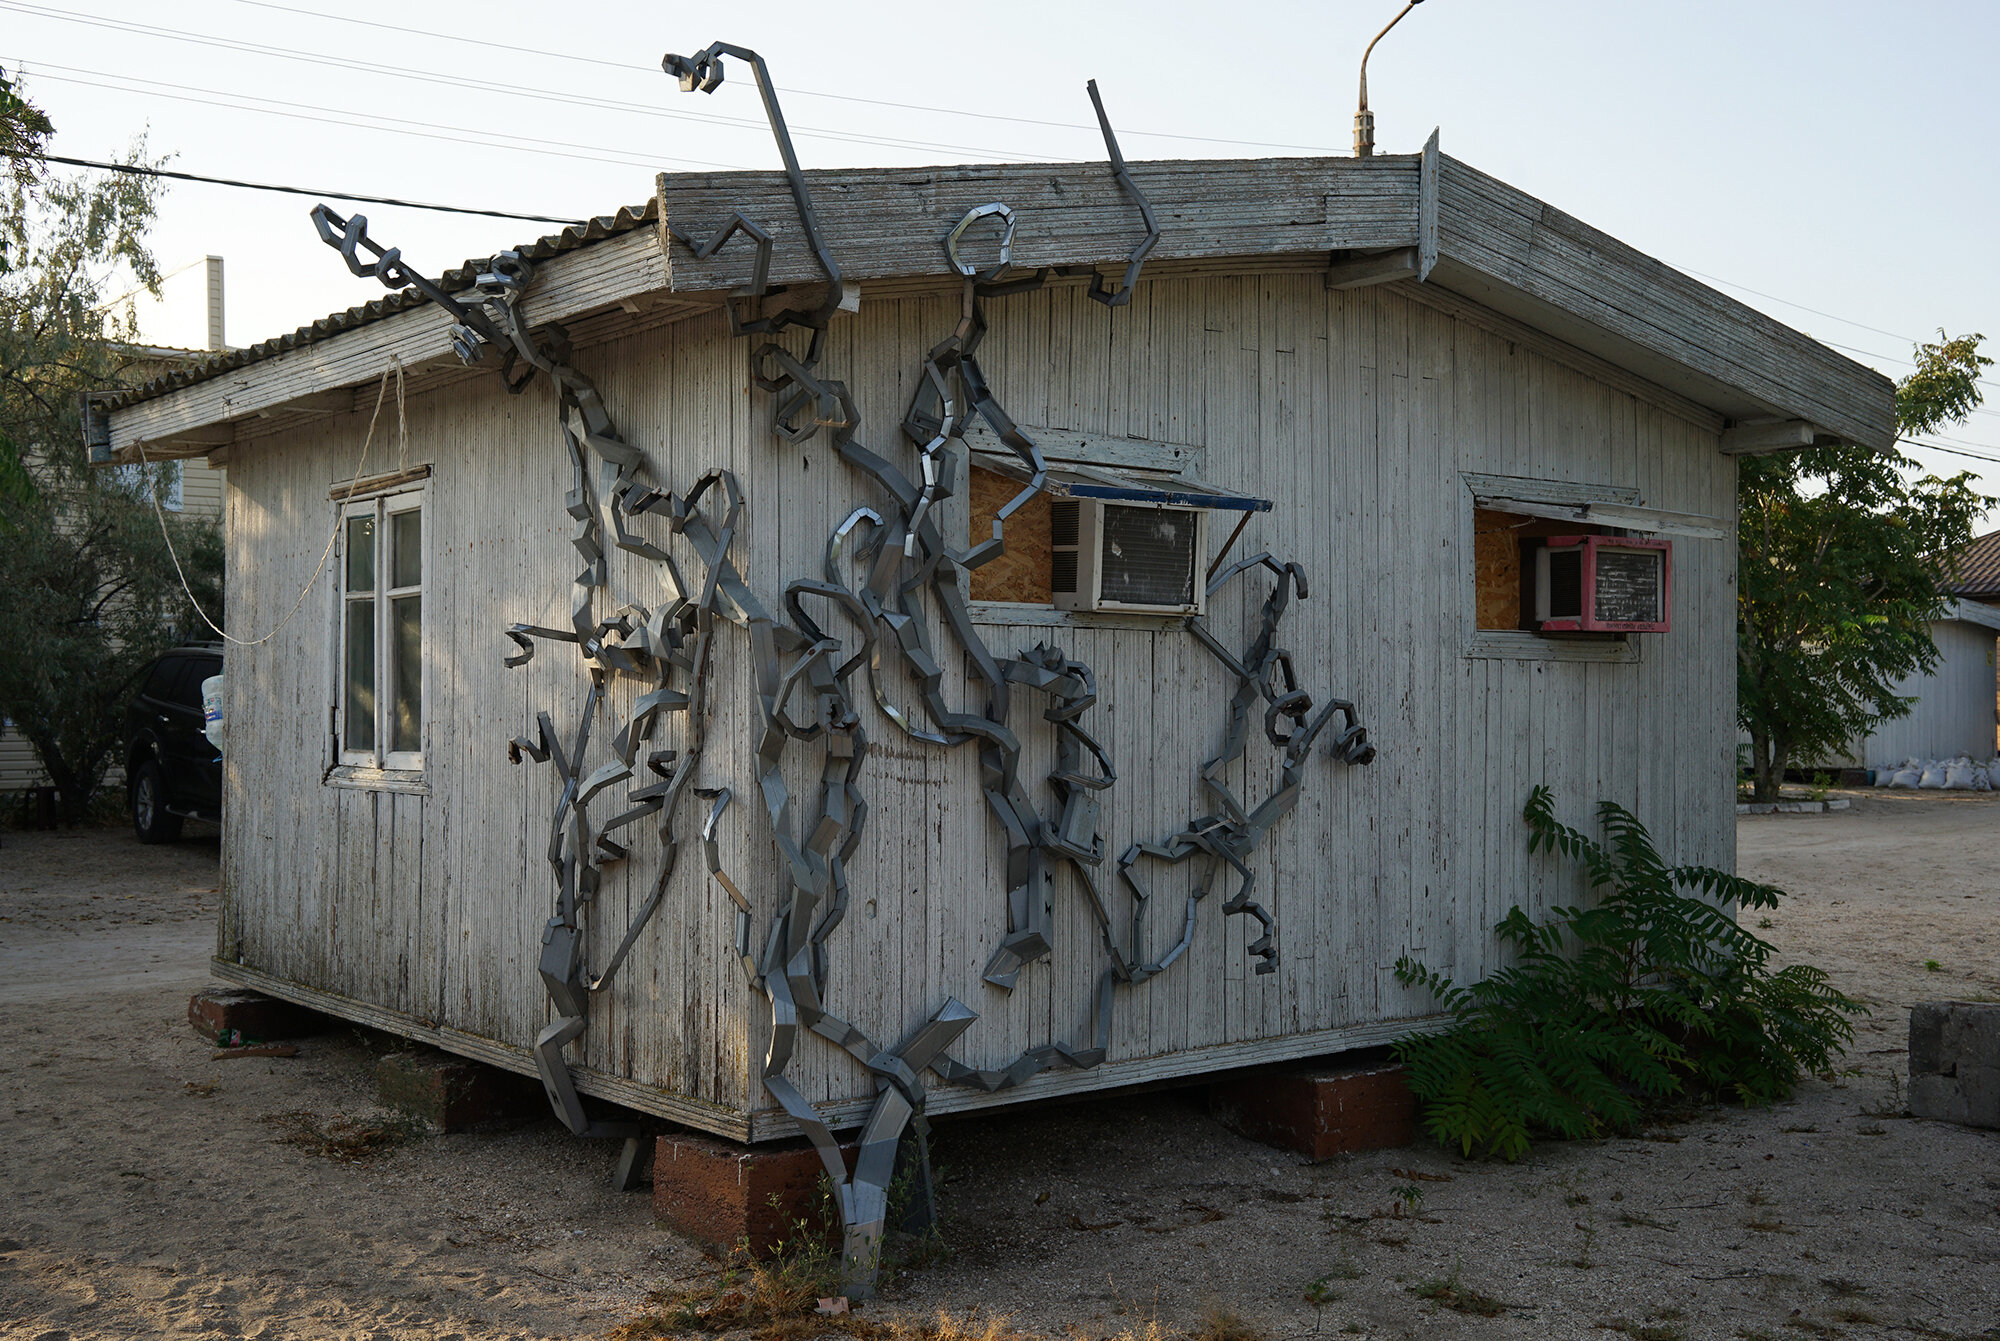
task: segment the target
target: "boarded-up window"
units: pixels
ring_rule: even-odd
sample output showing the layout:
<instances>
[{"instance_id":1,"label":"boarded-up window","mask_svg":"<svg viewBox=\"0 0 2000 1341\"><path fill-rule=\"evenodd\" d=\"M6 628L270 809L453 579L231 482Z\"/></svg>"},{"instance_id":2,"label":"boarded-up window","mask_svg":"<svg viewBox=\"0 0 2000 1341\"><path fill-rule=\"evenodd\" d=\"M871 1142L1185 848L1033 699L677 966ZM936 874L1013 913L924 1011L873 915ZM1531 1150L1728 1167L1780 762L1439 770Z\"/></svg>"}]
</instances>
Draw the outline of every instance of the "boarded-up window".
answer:
<instances>
[{"instance_id":1,"label":"boarded-up window","mask_svg":"<svg viewBox=\"0 0 2000 1341\"><path fill-rule=\"evenodd\" d=\"M1474 511L1474 559L1476 582L1476 628L1483 630L1532 629L1532 585L1524 586L1524 576L1532 579L1532 572L1523 565L1523 542L1546 536L1606 533L1605 527L1523 516L1482 507Z\"/></svg>"},{"instance_id":2,"label":"boarded-up window","mask_svg":"<svg viewBox=\"0 0 2000 1341\"><path fill-rule=\"evenodd\" d=\"M970 595L973 600L1052 604L1051 580L1051 504L1046 494L1037 494L1009 517L1003 528L1006 553L970 573ZM980 544L990 537L993 520L1007 503L1020 493L1023 486L1009 477L974 467L969 473L970 544Z\"/></svg>"}]
</instances>

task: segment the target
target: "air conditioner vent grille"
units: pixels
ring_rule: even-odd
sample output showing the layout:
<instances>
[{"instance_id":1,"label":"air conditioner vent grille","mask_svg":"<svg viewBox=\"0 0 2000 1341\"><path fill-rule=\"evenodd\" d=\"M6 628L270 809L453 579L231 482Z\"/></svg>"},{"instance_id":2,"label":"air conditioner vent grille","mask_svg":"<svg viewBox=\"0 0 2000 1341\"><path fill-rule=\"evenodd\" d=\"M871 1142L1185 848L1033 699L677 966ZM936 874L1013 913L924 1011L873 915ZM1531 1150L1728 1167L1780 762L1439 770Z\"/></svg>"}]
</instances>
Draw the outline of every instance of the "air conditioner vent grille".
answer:
<instances>
[{"instance_id":1,"label":"air conditioner vent grille","mask_svg":"<svg viewBox=\"0 0 2000 1341\"><path fill-rule=\"evenodd\" d=\"M1051 590L1055 593L1071 594L1078 590L1079 556L1075 549L1053 551L1051 558Z\"/></svg>"},{"instance_id":2,"label":"air conditioner vent grille","mask_svg":"<svg viewBox=\"0 0 2000 1341\"><path fill-rule=\"evenodd\" d=\"M1103 512L1101 599L1121 604L1170 607L1192 605L1195 600L1194 573L1199 527L1196 513L1185 510L1106 505Z\"/></svg>"},{"instance_id":3,"label":"air conditioner vent grille","mask_svg":"<svg viewBox=\"0 0 2000 1341\"><path fill-rule=\"evenodd\" d=\"M1050 504L1051 530L1052 545L1073 547L1079 544L1080 511L1081 505L1075 500L1056 500Z\"/></svg>"}]
</instances>

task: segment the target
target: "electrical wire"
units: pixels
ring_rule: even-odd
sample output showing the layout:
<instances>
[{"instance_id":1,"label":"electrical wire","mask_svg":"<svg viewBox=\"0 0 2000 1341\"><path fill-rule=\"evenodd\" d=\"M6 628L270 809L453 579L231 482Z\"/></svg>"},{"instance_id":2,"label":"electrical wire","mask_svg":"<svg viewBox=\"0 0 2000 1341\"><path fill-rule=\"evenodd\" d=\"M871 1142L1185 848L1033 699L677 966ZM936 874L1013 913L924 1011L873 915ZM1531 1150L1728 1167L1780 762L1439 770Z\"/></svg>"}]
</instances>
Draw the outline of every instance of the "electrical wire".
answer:
<instances>
[{"instance_id":1,"label":"electrical wire","mask_svg":"<svg viewBox=\"0 0 2000 1341\"><path fill-rule=\"evenodd\" d=\"M98 161L51 154L34 154L0 151L0 157L23 159L81 167L129 175L213 184L237 188L488 217L579 226L587 220L514 213L486 209L459 207L347 192L311 189L238 180L137 165Z\"/></svg>"},{"instance_id":2,"label":"electrical wire","mask_svg":"<svg viewBox=\"0 0 2000 1341\"><path fill-rule=\"evenodd\" d=\"M1909 342L1912 346L1922 343L1912 337L1852 320L1721 277L1705 273L1690 267L1676 265L1684 273L1802 311L1860 329ZM1913 360L1879 353L1823 339L1819 342L1842 351L1911 367L1919 366ZM1984 378L1978 378L1981 385L2000 391L2000 383ZM2000 415L2000 412L1980 410L1975 412Z\"/></svg>"},{"instance_id":3,"label":"electrical wire","mask_svg":"<svg viewBox=\"0 0 2000 1341\"><path fill-rule=\"evenodd\" d=\"M287 110L308 105L200 89L177 92L163 91L188 87L128 77L125 84L42 72L52 67L43 64L34 75L38 79L131 93L220 108L480 147L622 166L656 169L660 162L688 163L708 167L735 168L739 165L655 155L643 156L635 150L624 157L610 157L627 151L610 150L603 153L573 152L593 148L566 142L513 137L502 138L491 132L367 113L347 113L342 117ZM273 106L247 106L242 102L219 101L212 97L195 97L194 93L212 93L220 97L236 97ZM391 125L369 125L350 117L370 117ZM130 87L133 83L153 85L150 89ZM548 145L567 145L563 148L537 147Z\"/></svg>"},{"instance_id":4,"label":"electrical wire","mask_svg":"<svg viewBox=\"0 0 2000 1341\"><path fill-rule=\"evenodd\" d=\"M1924 449L1983 461L2000 463L2000 455L1987 455L1959 448L1946 446L1913 438L1898 438L1899 442Z\"/></svg>"},{"instance_id":5,"label":"electrical wire","mask_svg":"<svg viewBox=\"0 0 2000 1341\"><path fill-rule=\"evenodd\" d=\"M252 647L267 642L284 629L298 612L325 568L338 540L344 516L343 509L336 509L334 524L318 564L289 610L269 632L255 639L236 638L227 632L204 612L192 590L177 552L156 490L149 490L148 494L180 584L192 607L205 624L226 642L235 646ZM369 451L393 371L397 392L398 421L402 437L399 459L407 452L407 424L405 416L405 371L400 359L393 356L383 371L377 397L354 475L341 497L351 500L363 475ZM134 442L142 466L150 465L142 442Z\"/></svg>"},{"instance_id":6,"label":"electrical wire","mask_svg":"<svg viewBox=\"0 0 2000 1341\"><path fill-rule=\"evenodd\" d=\"M747 118L672 111L648 105L565 94L551 90L525 89L500 83L424 73L381 64L320 55L286 48L176 31L150 25L68 14L15 0L0 0L0 9L219 48L247 54L269 56L477 90L737 128L763 129L764 123ZM606 157L627 152L593 146L521 136L506 135L376 114L348 112L344 114L414 128L396 133L413 133L429 138L493 148L510 148L588 161L651 166L658 161L685 162L699 166L732 168L739 165L634 153L630 158ZM179 101L381 131L387 129L305 112L275 110L279 108L303 108L310 105L173 84L37 62L41 67L70 71L72 75L94 74L104 79L125 79L154 88L153 96L177 97L175 93L157 90L179 90ZM652 67L414 28L272 3L268 0L236 0L242 4L331 21L349 22L384 30L524 54L550 57L600 66L652 73ZM318 192L158 171L147 175L172 176L233 186L326 195L344 199L544 222L576 223L546 216L513 215L505 212L437 206L386 198ZM794 127L795 133L833 140L895 148L939 149L1033 159L1033 155L968 146L860 135L828 128ZM1077 124L972 112L794 89L787 92L901 109L964 116L1065 129L1089 129ZM1856 328L1901 339L1907 337L1689 267L1680 267L1690 275ZM1287 145L1129 130L1127 134L1265 147L1290 148L1329 152L1318 146ZM1863 357L1914 367L1915 361L1823 339L1828 346ZM111 83L96 83L84 78L43 75L59 81L130 92L142 91ZM188 96L194 94L237 98L268 106L258 107ZM79 160L56 159L111 170L131 169ZM1971 412L2000 418L2000 412L1976 407ZM2000 383L1979 377L1979 385L2000 390ZM1945 452L1952 448L1919 443ZM483 136L487 138L465 140L462 136ZM565 154L562 149L590 151Z\"/></svg>"},{"instance_id":7,"label":"electrical wire","mask_svg":"<svg viewBox=\"0 0 2000 1341\"><path fill-rule=\"evenodd\" d=\"M654 75L659 74L659 66L606 59L536 47L524 47L456 33L446 33L273 3L268 0L235 0L247 6L336 22L345 22L381 30L510 52ZM777 89L787 97L807 97L871 106L1033 126L1098 133L1099 128L1094 125L908 103L786 86ZM1136 130L1120 127L1120 138L1142 137L1257 148L1288 149L1324 155L1345 152L1334 147L1249 140L1171 132Z\"/></svg>"},{"instance_id":8,"label":"electrical wire","mask_svg":"<svg viewBox=\"0 0 2000 1341\"><path fill-rule=\"evenodd\" d=\"M140 23L71 14L13 0L0 0L0 9L164 40L177 41L245 54L290 60L350 71L488 93L728 127L766 133L769 126L765 120L669 108L458 76L177 30ZM962 145L862 135L829 128L793 124L789 129L794 136L894 148L982 154L1005 159L1069 162L1077 160Z\"/></svg>"}]
</instances>

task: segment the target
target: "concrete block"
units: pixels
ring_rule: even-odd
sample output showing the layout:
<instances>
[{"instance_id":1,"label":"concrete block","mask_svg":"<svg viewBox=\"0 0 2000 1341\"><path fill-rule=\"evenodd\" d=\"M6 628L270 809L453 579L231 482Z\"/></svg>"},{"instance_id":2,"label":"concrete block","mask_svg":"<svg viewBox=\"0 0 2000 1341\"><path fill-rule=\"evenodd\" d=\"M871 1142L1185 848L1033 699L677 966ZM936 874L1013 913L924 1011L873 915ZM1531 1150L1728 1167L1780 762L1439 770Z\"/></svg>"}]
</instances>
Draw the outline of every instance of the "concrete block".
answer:
<instances>
[{"instance_id":1,"label":"concrete block","mask_svg":"<svg viewBox=\"0 0 2000 1341\"><path fill-rule=\"evenodd\" d=\"M665 1135L658 1137L653 1167L655 1221L717 1252L727 1253L746 1243L752 1254L767 1255L779 1242L795 1238L797 1222L805 1221L815 1233L823 1227L819 1193L825 1169L816 1151L803 1140L748 1147L709 1136ZM851 1169L854 1147L842 1146Z\"/></svg>"},{"instance_id":2,"label":"concrete block","mask_svg":"<svg viewBox=\"0 0 2000 1341\"><path fill-rule=\"evenodd\" d=\"M376 1063L377 1096L384 1105L420 1119L439 1131L461 1131L495 1123L532 1118L549 1111L539 1080L430 1048L412 1048L389 1053Z\"/></svg>"},{"instance_id":3,"label":"concrete block","mask_svg":"<svg viewBox=\"0 0 2000 1341\"><path fill-rule=\"evenodd\" d=\"M1908 1053L1910 1068L1909 1105L1913 1116L2000 1130L2000 1004L1953 1002L1920 1003L1912 1008Z\"/></svg>"},{"instance_id":4,"label":"concrete block","mask_svg":"<svg viewBox=\"0 0 2000 1341\"><path fill-rule=\"evenodd\" d=\"M1227 1127L1253 1140L1303 1154L1316 1161L1347 1152L1408 1145L1416 1136L1416 1104L1398 1065L1385 1063L1376 1065L1287 1067L1258 1071L1214 1083L1209 1088L1210 1112Z\"/></svg>"},{"instance_id":5,"label":"concrete block","mask_svg":"<svg viewBox=\"0 0 2000 1341\"><path fill-rule=\"evenodd\" d=\"M188 1021L197 1032L221 1046L230 1047L319 1033L328 1026L327 1016L247 988L216 987L192 995L188 1009Z\"/></svg>"}]
</instances>

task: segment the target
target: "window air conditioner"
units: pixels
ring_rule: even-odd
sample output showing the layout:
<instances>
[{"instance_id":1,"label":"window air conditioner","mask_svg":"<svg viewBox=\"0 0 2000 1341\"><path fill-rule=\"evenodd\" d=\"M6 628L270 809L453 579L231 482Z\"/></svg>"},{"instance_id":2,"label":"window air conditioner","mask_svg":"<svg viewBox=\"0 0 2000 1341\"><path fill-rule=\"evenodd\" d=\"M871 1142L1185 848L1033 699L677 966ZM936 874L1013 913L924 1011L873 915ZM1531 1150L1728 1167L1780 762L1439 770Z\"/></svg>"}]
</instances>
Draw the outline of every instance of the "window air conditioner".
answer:
<instances>
[{"instance_id":1,"label":"window air conditioner","mask_svg":"<svg viewBox=\"0 0 2000 1341\"><path fill-rule=\"evenodd\" d=\"M1550 537L1534 550L1534 615L1536 627L1543 632L1666 632L1670 626L1671 541L1658 539L1595 534Z\"/></svg>"},{"instance_id":2,"label":"window air conditioner","mask_svg":"<svg viewBox=\"0 0 2000 1341\"><path fill-rule=\"evenodd\" d=\"M1109 502L1091 499L1059 498L1051 501L1052 542L1051 585L1054 606L1059 609L1198 616L1205 608L1206 509L1168 504Z\"/></svg>"}]
</instances>

